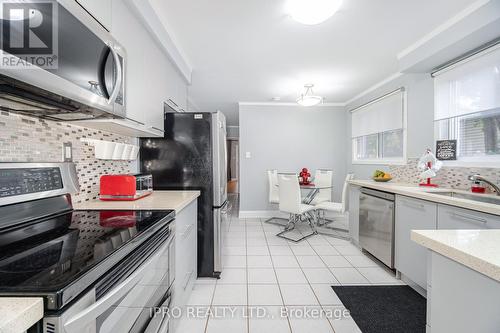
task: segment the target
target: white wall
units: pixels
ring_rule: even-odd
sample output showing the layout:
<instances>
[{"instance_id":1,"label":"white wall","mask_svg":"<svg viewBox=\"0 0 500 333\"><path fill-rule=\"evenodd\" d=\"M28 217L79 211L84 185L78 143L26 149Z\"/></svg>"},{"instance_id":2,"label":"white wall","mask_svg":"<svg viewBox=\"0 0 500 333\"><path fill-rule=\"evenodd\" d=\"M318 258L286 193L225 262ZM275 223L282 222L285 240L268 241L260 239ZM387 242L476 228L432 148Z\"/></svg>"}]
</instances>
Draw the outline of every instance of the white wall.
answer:
<instances>
[{"instance_id":1,"label":"white wall","mask_svg":"<svg viewBox=\"0 0 500 333\"><path fill-rule=\"evenodd\" d=\"M240 211L244 212L253 211L268 211L277 210L277 207L268 204L267 181L266 170L275 169L284 172L299 172L301 168L306 167L313 171L319 168L326 168L334 170L334 198L339 201L346 172L346 164L345 160L348 134L346 130L347 115L344 107L326 107L304 108L297 106L249 106L241 105L239 109L240 129ZM245 158L246 151L251 153L251 158Z\"/></svg>"},{"instance_id":2,"label":"white wall","mask_svg":"<svg viewBox=\"0 0 500 333\"><path fill-rule=\"evenodd\" d=\"M434 150L434 122L433 124L434 101L433 80L429 74L403 74L402 76L380 87L346 106L347 136L349 138L347 144L347 171L355 173L355 178L362 179L366 179L371 177L374 170L379 169L388 170L388 165L368 165L352 164L351 122L351 114L349 111L398 88L404 86L407 92L407 123L408 125L407 158L419 158L425 151L428 147Z\"/></svg>"}]
</instances>

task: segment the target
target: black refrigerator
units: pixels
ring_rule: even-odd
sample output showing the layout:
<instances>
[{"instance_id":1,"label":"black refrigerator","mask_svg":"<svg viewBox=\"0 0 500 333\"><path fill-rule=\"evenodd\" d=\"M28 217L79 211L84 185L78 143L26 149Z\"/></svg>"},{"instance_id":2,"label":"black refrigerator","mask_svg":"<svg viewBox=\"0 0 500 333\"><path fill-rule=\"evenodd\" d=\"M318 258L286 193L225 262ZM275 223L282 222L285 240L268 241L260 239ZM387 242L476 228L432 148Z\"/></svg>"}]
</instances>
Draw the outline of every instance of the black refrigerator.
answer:
<instances>
[{"instance_id":1,"label":"black refrigerator","mask_svg":"<svg viewBox=\"0 0 500 333\"><path fill-rule=\"evenodd\" d=\"M166 112L164 127L165 133L163 138L144 138L140 140L140 164L141 172L153 174L153 189L158 190L199 190L201 194L198 200L198 245L197 252L199 277L219 277L222 270L222 227L227 217L227 154L226 121L224 116L221 112L211 113L184 113Z\"/></svg>"}]
</instances>

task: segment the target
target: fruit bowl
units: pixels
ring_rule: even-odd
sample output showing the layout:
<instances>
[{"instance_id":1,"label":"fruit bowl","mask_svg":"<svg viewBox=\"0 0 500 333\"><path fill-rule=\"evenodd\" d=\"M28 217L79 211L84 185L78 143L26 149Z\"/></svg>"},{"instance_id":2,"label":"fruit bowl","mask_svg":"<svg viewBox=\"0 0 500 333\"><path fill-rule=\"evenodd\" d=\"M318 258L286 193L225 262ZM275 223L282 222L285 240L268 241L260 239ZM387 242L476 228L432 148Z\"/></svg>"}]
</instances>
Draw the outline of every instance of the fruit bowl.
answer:
<instances>
[{"instance_id":1,"label":"fruit bowl","mask_svg":"<svg viewBox=\"0 0 500 333\"><path fill-rule=\"evenodd\" d=\"M381 177L373 177L372 179L377 182L388 182L392 180L392 177L387 178Z\"/></svg>"}]
</instances>

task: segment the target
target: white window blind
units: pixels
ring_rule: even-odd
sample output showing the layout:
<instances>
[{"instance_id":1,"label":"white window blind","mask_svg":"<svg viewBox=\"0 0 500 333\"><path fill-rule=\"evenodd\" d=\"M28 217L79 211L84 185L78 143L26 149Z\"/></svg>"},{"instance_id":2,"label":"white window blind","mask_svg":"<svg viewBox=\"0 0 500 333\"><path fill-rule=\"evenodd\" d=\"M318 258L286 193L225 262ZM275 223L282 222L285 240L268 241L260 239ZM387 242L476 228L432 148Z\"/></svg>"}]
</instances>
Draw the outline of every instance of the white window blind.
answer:
<instances>
[{"instance_id":1,"label":"white window blind","mask_svg":"<svg viewBox=\"0 0 500 333\"><path fill-rule=\"evenodd\" d=\"M497 48L477 58L470 60L440 74L435 77L435 120L447 119L500 108L500 48Z\"/></svg>"},{"instance_id":2,"label":"white window blind","mask_svg":"<svg viewBox=\"0 0 500 333\"><path fill-rule=\"evenodd\" d=\"M352 136L353 158L353 163L404 163L406 150L404 118L405 106L405 96L404 89L399 89L353 111L352 112Z\"/></svg>"},{"instance_id":3,"label":"white window blind","mask_svg":"<svg viewBox=\"0 0 500 333\"><path fill-rule=\"evenodd\" d=\"M457 155L458 161L483 164L488 162L497 163L500 159L500 47L493 47L480 55L467 60L437 74L434 81L435 89L435 131L437 140L448 139L457 140Z\"/></svg>"},{"instance_id":4,"label":"white window blind","mask_svg":"<svg viewBox=\"0 0 500 333\"><path fill-rule=\"evenodd\" d=\"M404 91L399 91L384 98L359 109L352 113L352 138L401 129L403 128L403 116L404 106L403 101L404 95Z\"/></svg>"}]
</instances>

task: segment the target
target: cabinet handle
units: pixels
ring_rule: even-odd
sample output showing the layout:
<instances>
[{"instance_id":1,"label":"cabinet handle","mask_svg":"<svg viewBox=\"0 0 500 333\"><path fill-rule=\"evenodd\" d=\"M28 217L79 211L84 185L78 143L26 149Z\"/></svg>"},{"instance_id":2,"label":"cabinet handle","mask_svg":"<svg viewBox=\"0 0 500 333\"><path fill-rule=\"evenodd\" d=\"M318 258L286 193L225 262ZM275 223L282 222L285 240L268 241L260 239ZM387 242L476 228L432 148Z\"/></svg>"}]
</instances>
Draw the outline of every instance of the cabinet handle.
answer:
<instances>
[{"instance_id":1,"label":"cabinet handle","mask_svg":"<svg viewBox=\"0 0 500 333\"><path fill-rule=\"evenodd\" d=\"M141 125L145 125L145 123L140 122L136 120L129 118L124 118L126 119L133 122L138 124Z\"/></svg>"},{"instance_id":2,"label":"cabinet handle","mask_svg":"<svg viewBox=\"0 0 500 333\"><path fill-rule=\"evenodd\" d=\"M163 132L165 131L161 129L153 126L152 126L149 128L157 130L161 132Z\"/></svg>"},{"instance_id":3,"label":"cabinet handle","mask_svg":"<svg viewBox=\"0 0 500 333\"><path fill-rule=\"evenodd\" d=\"M178 104L173 101L172 99L168 99L168 101L176 107L178 107Z\"/></svg>"},{"instance_id":4,"label":"cabinet handle","mask_svg":"<svg viewBox=\"0 0 500 333\"><path fill-rule=\"evenodd\" d=\"M425 206L423 204L410 202L405 200L401 200L402 203L407 206L411 208L423 210L425 209Z\"/></svg>"},{"instance_id":5,"label":"cabinet handle","mask_svg":"<svg viewBox=\"0 0 500 333\"><path fill-rule=\"evenodd\" d=\"M483 218L480 218L473 216L457 213L451 213L452 216L457 218L479 223L486 224L487 222L487 220Z\"/></svg>"}]
</instances>

